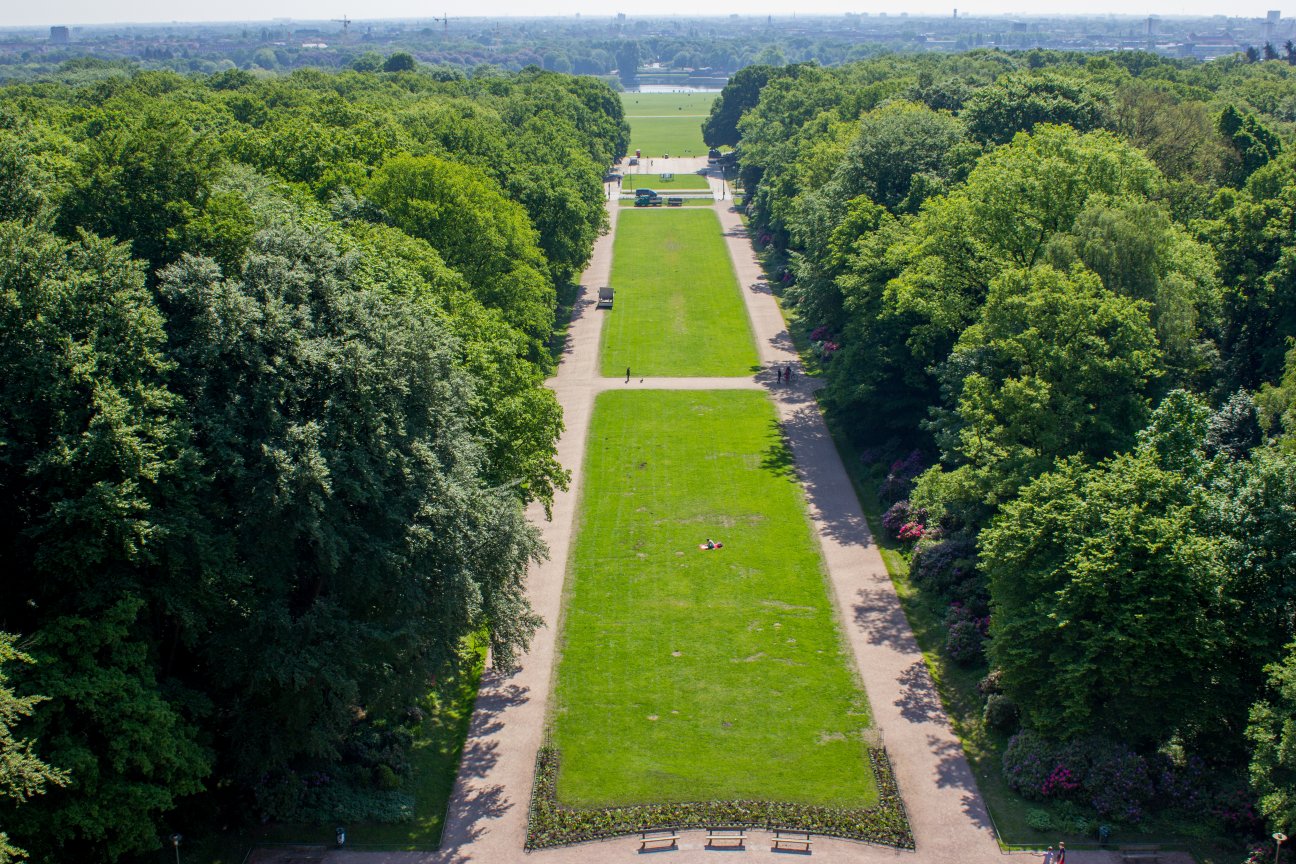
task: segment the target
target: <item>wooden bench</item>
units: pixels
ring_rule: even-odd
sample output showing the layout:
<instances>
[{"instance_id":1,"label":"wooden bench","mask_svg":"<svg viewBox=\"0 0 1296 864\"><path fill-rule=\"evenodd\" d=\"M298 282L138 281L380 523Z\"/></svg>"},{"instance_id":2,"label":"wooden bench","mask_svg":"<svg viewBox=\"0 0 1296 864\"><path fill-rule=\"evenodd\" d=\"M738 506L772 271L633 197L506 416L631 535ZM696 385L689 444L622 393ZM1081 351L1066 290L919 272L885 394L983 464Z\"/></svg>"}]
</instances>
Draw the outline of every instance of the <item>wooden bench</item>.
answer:
<instances>
[{"instance_id":1,"label":"wooden bench","mask_svg":"<svg viewBox=\"0 0 1296 864\"><path fill-rule=\"evenodd\" d=\"M711 847L721 844L727 847L745 849L746 834L744 828L708 828L706 846Z\"/></svg>"},{"instance_id":2,"label":"wooden bench","mask_svg":"<svg viewBox=\"0 0 1296 864\"><path fill-rule=\"evenodd\" d=\"M812 841L811 834L805 831L794 831L779 829L774 829L773 851L803 851L810 854Z\"/></svg>"},{"instance_id":3,"label":"wooden bench","mask_svg":"<svg viewBox=\"0 0 1296 864\"><path fill-rule=\"evenodd\" d=\"M675 828L640 832L641 842L640 851L645 851L651 849L665 849L678 848L678 834Z\"/></svg>"},{"instance_id":4,"label":"wooden bench","mask_svg":"<svg viewBox=\"0 0 1296 864\"><path fill-rule=\"evenodd\" d=\"M1159 847L1155 845L1127 845L1118 847L1121 860L1127 864L1134 862L1150 862L1154 864L1159 863L1160 853Z\"/></svg>"}]
</instances>

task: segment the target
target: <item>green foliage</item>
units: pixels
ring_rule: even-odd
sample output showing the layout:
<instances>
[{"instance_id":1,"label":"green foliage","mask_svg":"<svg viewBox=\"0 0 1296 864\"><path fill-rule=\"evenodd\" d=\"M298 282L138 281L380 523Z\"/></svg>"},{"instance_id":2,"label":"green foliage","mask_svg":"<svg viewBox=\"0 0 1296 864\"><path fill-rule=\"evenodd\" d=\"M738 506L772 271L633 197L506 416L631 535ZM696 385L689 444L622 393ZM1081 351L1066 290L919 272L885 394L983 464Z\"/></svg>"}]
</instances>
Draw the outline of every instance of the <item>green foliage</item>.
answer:
<instances>
[{"instance_id":1,"label":"green foliage","mask_svg":"<svg viewBox=\"0 0 1296 864\"><path fill-rule=\"evenodd\" d=\"M1154 446L1149 444L1093 468L1073 459L1034 479L980 536L980 552L995 607L989 656L1002 674L1003 689L1021 706L1025 723L1049 736L1077 736L1097 731L1140 744L1157 743L1206 719L1207 695L1225 633L1219 607L1223 578L1218 543L1201 532L1201 504L1185 474L1163 466Z\"/></svg>"},{"instance_id":2,"label":"green foliage","mask_svg":"<svg viewBox=\"0 0 1296 864\"><path fill-rule=\"evenodd\" d=\"M20 664L29 665L34 662L31 657L15 648L13 635L0 632L0 812L22 804L34 797L44 794L48 786L64 787L69 781L67 773L52 767L42 760L36 751L36 741L30 738L18 738L15 728L18 724L31 717L37 705L49 699L43 696L19 696L10 686L10 671ZM11 844L7 834L0 832L0 862L6 864L27 859L26 852Z\"/></svg>"},{"instance_id":3,"label":"green foliage","mask_svg":"<svg viewBox=\"0 0 1296 864\"><path fill-rule=\"evenodd\" d=\"M752 109L760 99L761 91L771 78L780 74L780 70L772 66L751 65L741 69L730 78L720 96L712 103L709 115L702 128L703 137L707 147L736 146L740 139L738 124L744 114Z\"/></svg>"},{"instance_id":4,"label":"green foliage","mask_svg":"<svg viewBox=\"0 0 1296 864\"><path fill-rule=\"evenodd\" d=\"M1240 112L1235 106L1229 105L1221 112L1216 127L1238 156L1238 163L1234 176L1235 183L1240 186L1250 175L1276 157L1283 150L1279 137L1258 121L1254 115Z\"/></svg>"},{"instance_id":5,"label":"green foliage","mask_svg":"<svg viewBox=\"0 0 1296 864\"><path fill-rule=\"evenodd\" d=\"M1250 768L1251 787L1259 797L1260 811L1274 830L1282 830L1296 823L1296 643L1292 643L1283 661L1266 667L1269 688L1265 698L1252 707L1246 733L1253 747Z\"/></svg>"},{"instance_id":6,"label":"green foliage","mask_svg":"<svg viewBox=\"0 0 1296 864\"><path fill-rule=\"evenodd\" d=\"M1018 132L1030 132L1042 124L1067 125L1080 132L1089 132L1102 126L1107 108L1107 96L1100 88L1082 78L1064 75L1051 70L1016 73L1004 76L990 86L979 89L968 99L961 114L970 135L979 140L992 143L1006 143Z\"/></svg>"},{"instance_id":7,"label":"green foliage","mask_svg":"<svg viewBox=\"0 0 1296 864\"><path fill-rule=\"evenodd\" d=\"M481 303L500 310L507 322L531 338L532 361L539 362L545 356L544 343L554 324L555 289L545 277L545 261L535 232L521 206L508 200L496 184L477 170L434 157L396 156L377 170L365 191L403 231L434 246L450 266L462 273Z\"/></svg>"},{"instance_id":8,"label":"green foliage","mask_svg":"<svg viewBox=\"0 0 1296 864\"><path fill-rule=\"evenodd\" d=\"M212 754L198 743L198 731L160 686L150 665L148 647L132 634L144 603L128 595L91 619L70 615L57 618L38 632L32 652L36 662L30 687L49 696L49 704L36 716L32 731L50 755L50 761L72 776L67 785L19 808L12 823L15 835L42 859L112 861L158 848L157 820L182 798L200 791L212 768Z\"/></svg>"},{"instance_id":9,"label":"green foliage","mask_svg":"<svg viewBox=\"0 0 1296 864\"><path fill-rule=\"evenodd\" d=\"M389 73L413 71L416 67L416 62L413 56L407 52L395 52L387 57L382 66L382 70Z\"/></svg>"}]
</instances>

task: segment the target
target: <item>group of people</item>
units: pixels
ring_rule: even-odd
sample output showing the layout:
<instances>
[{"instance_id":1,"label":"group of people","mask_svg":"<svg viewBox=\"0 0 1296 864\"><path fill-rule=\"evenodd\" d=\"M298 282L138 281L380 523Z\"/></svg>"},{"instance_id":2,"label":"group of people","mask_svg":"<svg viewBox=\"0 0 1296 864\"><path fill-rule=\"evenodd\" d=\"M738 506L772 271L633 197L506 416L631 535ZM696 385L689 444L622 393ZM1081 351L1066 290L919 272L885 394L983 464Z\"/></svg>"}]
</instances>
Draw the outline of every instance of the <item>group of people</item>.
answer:
<instances>
[{"instance_id":1,"label":"group of people","mask_svg":"<svg viewBox=\"0 0 1296 864\"><path fill-rule=\"evenodd\" d=\"M1049 846L1044 856L1043 864L1065 864L1065 857L1066 851L1064 842L1059 842L1056 851L1053 846Z\"/></svg>"},{"instance_id":2,"label":"group of people","mask_svg":"<svg viewBox=\"0 0 1296 864\"><path fill-rule=\"evenodd\" d=\"M776 371L779 383L791 383L793 372L792 368L790 364L784 369L780 369L776 367Z\"/></svg>"}]
</instances>

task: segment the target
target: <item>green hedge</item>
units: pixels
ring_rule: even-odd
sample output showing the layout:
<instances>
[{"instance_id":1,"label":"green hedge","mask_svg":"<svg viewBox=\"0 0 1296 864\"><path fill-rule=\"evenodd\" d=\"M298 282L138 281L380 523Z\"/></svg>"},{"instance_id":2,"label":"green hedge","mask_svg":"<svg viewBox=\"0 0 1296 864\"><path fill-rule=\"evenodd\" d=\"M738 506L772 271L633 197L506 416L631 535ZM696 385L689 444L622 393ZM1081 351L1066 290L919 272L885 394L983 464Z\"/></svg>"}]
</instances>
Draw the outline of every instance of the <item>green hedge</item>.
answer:
<instances>
[{"instance_id":1,"label":"green hedge","mask_svg":"<svg viewBox=\"0 0 1296 864\"><path fill-rule=\"evenodd\" d=\"M583 809L569 808L557 802L556 789L560 758L557 748L546 745L538 752L525 849L532 850L562 846L661 829L700 829L710 827L741 827L757 829L787 829L914 850L914 840L886 751L870 748L870 761L879 789L879 804L866 808L846 808L762 801L716 801Z\"/></svg>"}]
</instances>

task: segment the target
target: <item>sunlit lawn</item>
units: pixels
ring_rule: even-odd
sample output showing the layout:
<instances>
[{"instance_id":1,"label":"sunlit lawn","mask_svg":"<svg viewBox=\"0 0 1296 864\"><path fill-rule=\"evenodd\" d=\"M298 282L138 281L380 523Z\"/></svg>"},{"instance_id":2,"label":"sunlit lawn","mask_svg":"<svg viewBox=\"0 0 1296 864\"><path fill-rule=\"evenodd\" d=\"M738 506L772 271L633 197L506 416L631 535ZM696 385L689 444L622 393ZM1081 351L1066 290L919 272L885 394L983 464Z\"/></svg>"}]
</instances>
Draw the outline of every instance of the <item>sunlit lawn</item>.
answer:
<instances>
[{"instance_id":1,"label":"sunlit lawn","mask_svg":"<svg viewBox=\"0 0 1296 864\"><path fill-rule=\"evenodd\" d=\"M621 94L624 112L629 119L636 116L679 115L696 116L703 119L709 115L712 103L719 94L715 92L701 93L640 93L626 92Z\"/></svg>"},{"instance_id":2,"label":"sunlit lawn","mask_svg":"<svg viewBox=\"0 0 1296 864\"><path fill-rule=\"evenodd\" d=\"M630 153L641 149L643 159L656 158L666 155L678 157L707 155L708 149L703 142L701 126L706 116L669 115L657 117L630 117L631 132Z\"/></svg>"},{"instance_id":3,"label":"sunlit lawn","mask_svg":"<svg viewBox=\"0 0 1296 864\"><path fill-rule=\"evenodd\" d=\"M877 799L863 736L870 723L867 703L840 634L819 554L770 402L760 391L646 391L610 391L599 396L589 436L582 508L572 555L555 695L553 734L563 760L557 793L563 802L577 806L721 799L760 799L867 807ZM698 550L708 536L725 543L719 551Z\"/></svg>"},{"instance_id":4,"label":"sunlit lawn","mask_svg":"<svg viewBox=\"0 0 1296 864\"><path fill-rule=\"evenodd\" d=\"M628 366L636 376L739 376L748 374L757 363L756 351L734 271L715 212L704 208L659 212L636 209L624 212L618 218L611 279L615 292L615 308L601 313L608 317L603 330L602 375L622 375Z\"/></svg>"}]
</instances>

